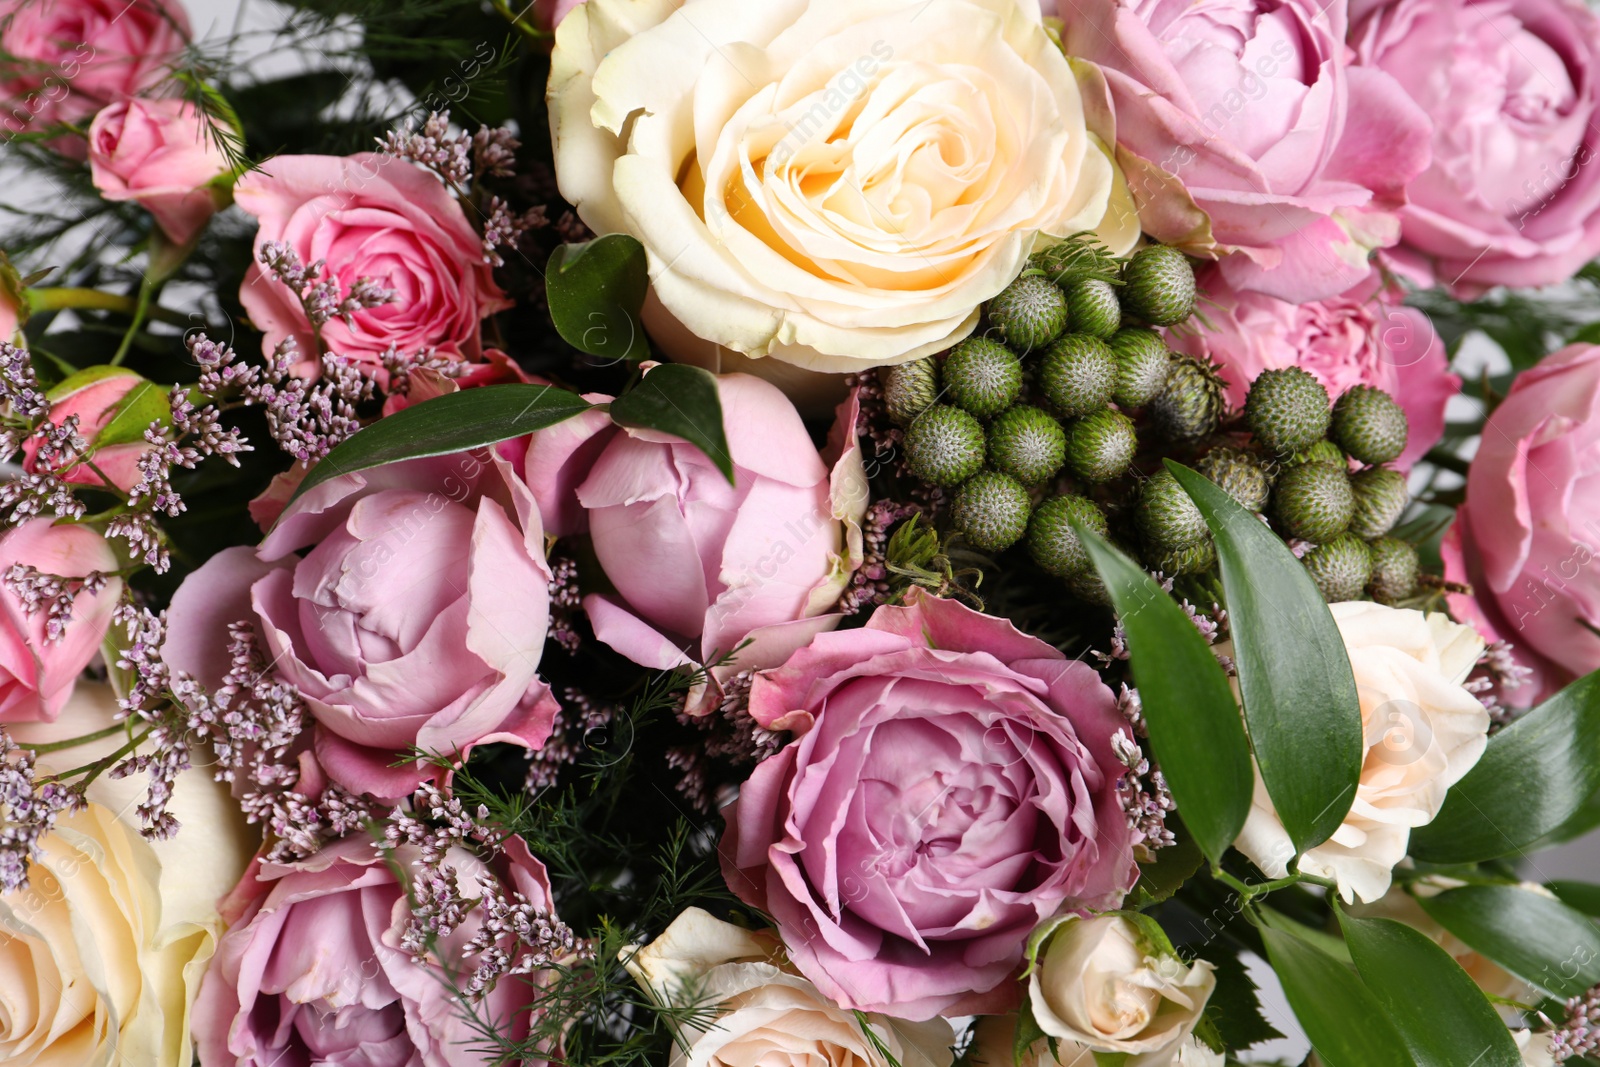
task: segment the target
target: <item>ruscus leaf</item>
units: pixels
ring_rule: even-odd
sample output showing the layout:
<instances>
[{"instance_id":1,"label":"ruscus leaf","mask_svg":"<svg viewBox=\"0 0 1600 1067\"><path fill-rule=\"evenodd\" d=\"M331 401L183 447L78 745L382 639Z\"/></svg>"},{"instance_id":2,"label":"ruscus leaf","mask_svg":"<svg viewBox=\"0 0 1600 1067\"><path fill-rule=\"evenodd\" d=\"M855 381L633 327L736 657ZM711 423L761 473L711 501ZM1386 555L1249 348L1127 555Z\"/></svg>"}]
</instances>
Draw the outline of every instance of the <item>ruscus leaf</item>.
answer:
<instances>
[{"instance_id":1,"label":"ruscus leaf","mask_svg":"<svg viewBox=\"0 0 1600 1067\"><path fill-rule=\"evenodd\" d=\"M551 254L546 271L546 293L552 320L562 338L584 353L605 358L638 361L649 357L650 349L639 315L648 287L648 264L644 247L633 237L615 232L587 242L561 245Z\"/></svg>"},{"instance_id":2,"label":"ruscus leaf","mask_svg":"<svg viewBox=\"0 0 1600 1067\"><path fill-rule=\"evenodd\" d=\"M723 424L723 414L715 376L703 369L689 365L668 363L651 368L634 386L610 404L612 421L623 426L655 430L681 438L700 449L732 483L734 475Z\"/></svg>"},{"instance_id":3,"label":"ruscus leaf","mask_svg":"<svg viewBox=\"0 0 1600 1067\"><path fill-rule=\"evenodd\" d=\"M1427 914L1473 950L1545 992L1562 999L1574 997L1600 982L1600 931L1586 915L1541 892L1515 885L1468 885L1433 896L1417 896L1417 902Z\"/></svg>"},{"instance_id":4,"label":"ruscus leaf","mask_svg":"<svg viewBox=\"0 0 1600 1067\"><path fill-rule=\"evenodd\" d=\"M1285 931L1264 926L1261 931L1269 959L1289 1003L1315 1051L1327 1067L1417 1067L1400 1036L1351 967Z\"/></svg>"}]
</instances>

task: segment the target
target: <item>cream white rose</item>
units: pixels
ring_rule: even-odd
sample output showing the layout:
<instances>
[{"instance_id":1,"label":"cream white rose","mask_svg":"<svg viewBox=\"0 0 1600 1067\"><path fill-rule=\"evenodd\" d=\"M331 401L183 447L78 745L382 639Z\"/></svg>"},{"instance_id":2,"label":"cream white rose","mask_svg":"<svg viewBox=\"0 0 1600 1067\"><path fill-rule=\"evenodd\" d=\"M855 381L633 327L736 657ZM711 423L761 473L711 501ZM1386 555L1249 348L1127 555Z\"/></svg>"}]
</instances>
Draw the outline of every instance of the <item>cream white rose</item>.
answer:
<instances>
[{"instance_id":1,"label":"cream white rose","mask_svg":"<svg viewBox=\"0 0 1600 1067\"><path fill-rule=\"evenodd\" d=\"M1035 968L1029 978L1028 995L1034 1017L1044 1034L1096 1051L1129 1054L1140 1067L1164 1067L1181 1062L1205 1062L1179 1059L1215 986L1214 968L1204 960L1188 963L1150 943L1133 922L1121 915L1104 915L1087 918L1069 917L1053 921L1035 934L1039 949Z\"/></svg>"},{"instance_id":2,"label":"cream white rose","mask_svg":"<svg viewBox=\"0 0 1600 1067\"><path fill-rule=\"evenodd\" d=\"M1485 707L1461 685L1483 650L1483 641L1471 628L1456 624L1443 615L1353 601L1330 605L1347 649L1358 691L1366 749L1354 802L1342 825L1329 840L1307 851L1299 861L1300 872L1333 879L1343 900L1377 901L1390 888L1392 868L1405 856L1411 830L1435 819L1449 788L1475 764L1485 750L1489 720ZM1235 845L1270 877L1284 877L1294 849L1258 776L1250 814Z\"/></svg>"},{"instance_id":3,"label":"cream white rose","mask_svg":"<svg viewBox=\"0 0 1600 1067\"><path fill-rule=\"evenodd\" d=\"M1556 1062L1550 1048L1550 1035L1546 1033L1535 1033L1529 1030L1517 1030L1512 1033L1525 1067L1555 1067Z\"/></svg>"},{"instance_id":4,"label":"cream white rose","mask_svg":"<svg viewBox=\"0 0 1600 1067\"><path fill-rule=\"evenodd\" d=\"M12 1067L189 1067L193 1060L188 1011L223 927L216 903L240 879L256 843L224 786L197 769L178 778L169 810L184 824L175 838L152 843L140 836L134 811L143 787L142 775L114 781L103 775L90 787L88 808L61 819L41 843L44 855L30 869L30 887L0 896L0 1062ZM116 708L110 687L81 682L57 723L7 727L18 740L38 743L88 734L109 725ZM66 770L113 751L122 741L117 737L48 754L37 761L43 769Z\"/></svg>"},{"instance_id":5,"label":"cream white rose","mask_svg":"<svg viewBox=\"0 0 1600 1067\"><path fill-rule=\"evenodd\" d=\"M980 304L1012 281L1041 237L1097 229L1115 251L1126 251L1138 237L1137 219L1107 147L1115 142L1103 80L1089 67L1077 75L1043 25L1036 0L591 0L564 19L557 32L548 94L559 187L592 230L635 235L648 251L654 302L647 305L647 325L669 354L702 362L717 346L818 371L838 372L903 361L943 349L973 330Z\"/></svg>"},{"instance_id":6,"label":"cream white rose","mask_svg":"<svg viewBox=\"0 0 1600 1067\"><path fill-rule=\"evenodd\" d=\"M1027 1049L1020 1062L1015 1062L1013 1047L1016 1019L1013 1015L983 1017L977 1023L969 1061L976 1067L1098 1067L1094 1049L1070 1039L1056 1039L1053 1053L1049 1040L1041 1039ZM1171 1050L1125 1059L1120 1067L1225 1067L1225 1055L1211 1049L1192 1036Z\"/></svg>"},{"instance_id":7,"label":"cream white rose","mask_svg":"<svg viewBox=\"0 0 1600 1067\"><path fill-rule=\"evenodd\" d=\"M805 979L781 968L781 947L774 938L758 936L691 907L678 917L655 942L622 955L625 967L659 1004L719 1010L714 1021L700 1014L678 1034L671 1065L677 1067L890 1067L890 1063L863 1031L855 1013L836 1006ZM955 1034L943 1019L913 1023L868 1013L866 1023L902 1067L949 1067Z\"/></svg>"}]
</instances>

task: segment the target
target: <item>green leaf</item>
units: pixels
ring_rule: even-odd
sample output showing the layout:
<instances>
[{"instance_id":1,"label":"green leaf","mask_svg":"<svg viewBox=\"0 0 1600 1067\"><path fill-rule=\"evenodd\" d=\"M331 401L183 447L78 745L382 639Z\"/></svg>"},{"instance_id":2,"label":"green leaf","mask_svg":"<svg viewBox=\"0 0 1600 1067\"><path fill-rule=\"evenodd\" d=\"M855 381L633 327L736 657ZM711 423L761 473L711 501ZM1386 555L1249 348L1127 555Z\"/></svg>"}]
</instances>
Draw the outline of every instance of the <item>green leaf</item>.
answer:
<instances>
[{"instance_id":1,"label":"green leaf","mask_svg":"<svg viewBox=\"0 0 1600 1067\"><path fill-rule=\"evenodd\" d=\"M1364 754L1362 719L1354 679L1338 628L1308 572L1277 535L1208 478L1169 459L1165 463L1198 506L1214 536L1219 557L1241 695L1257 766L1278 814L1298 853L1323 842L1340 826L1354 798Z\"/></svg>"},{"instance_id":2,"label":"green leaf","mask_svg":"<svg viewBox=\"0 0 1600 1067\"><path fill-rule=\"evenodd\" d=\"M1600 931L1584 914L1542 893L1512 885L1470 885L1427 897L1419 895L1415 899L1425 912L1473 950L1550 995L1563 999L1574 997L1600 982Z\"/></svg>"},{"instance_id":3,"label":"green leaf","mask_svg":"<svg viewBox=\"0 0 1600 1067\"><path fill-rule=\"evenodd\" d=\"M1016 1016L1013 1045L1013 1062L1018 1067L1029 1060L1028 1051L1038 1041L1046 1036L1034 1017L1030 997L1023 994Z\"/></svg>"},{"instance_id":4,"label":"green leaf","mask_svg":"<svg viewBox=\"0 0 1600 1067\"><path fill-rule=\"evenodd\" d=\"M1205 857L1196 841L1183 824L1177 812L1167 814L1166 827L1175 834L1174 844L1157 850L1153 862L1140 865L1140 876L1126 905L1133 908L1143 908L1169 899L1202 865Z\"/></svg>"},{"instance_id":5,"label":"green leaf","mask_svg":"<svg viewBox=\"0 0 1600 1067\"><path fill-rule=\"evenodd\" d=\"M1181 607L1142 569L1088 528L1075 526L1111 597L1127 637L1134 680L1137 685L1153 751L1193 838L1212 862L1219 862L1242 828L1250 809L1253 781L1248 742L1228 679L1210 648Z\"/></svg>"},{"instance_id":6,"label":"green leaf","mask_svg":"<svg viewBox=\"0 0 1600 1067\"><path fill-rule=\"evenodd\" d=\"M130 389L118 404L114 415L95 437L94 444L96 448L143 441L145 432L152 422L165 426L170 422L171 412L168 391L148 381L141 381Z\"/></svg>"},{"instance_id":7,"label":"green leaf","mask_svg":"<svg viewBox=\"0 0 1600 1067\"><path fill-rule=\"evenodd\" d=\"M1447 793L1441 812L1431 823L1412 832L1409 851L1415 858L1436 863L1473 863L1495 858L1521 849L1566 823L1600 788L1600 671L1579 679L1489 739L1483 758Z\"/></svg>"},{"instance_id":8,"label":"green leaf","mask_svg":"<svg viewBox=\"0 0 1600 1067\"><path fill-rule=\"evenodd\" d=\"M1217 983L1213 994L1207 1002L1204 1017L1226 1049L1238 1050L1283 1036L1263 1015L1256 985L1239 956L1217 940L1210 940L1198 950L1198 956L1214 965Z\"/></svg>"},{"instance_id":9,"label":"green leaf","mask_svg":"<svg viewBox=\"0 0 1600 1067\"><path fill-rule=\"evenodd\" d=\"M1261 931L1269 959L1291 1008L1325 1067L1416 1067L1401 1037L1383 1013L1372 993L1361 983L1352 968L1289 933L1265 926Z\"/></svg>"},{"instance_id":10,"label":"green leaf","mask_svg":"<svg viewBox=\"0 0 1600 1067\"><path fill-rule=\"evenodd\" d=\"M589 409L592 405L575 394L549 386L526 384L506 384L465 390L440 396L403 409L362 429L335 448L312 468L296 491L296 497L330 478L404 460L449 454L481 447L553 425Z\"/></svg>"},{"instance_id":11,"label":"green leaf","mask_svg":"<svg viewBox=\"0 0 1600 1067\"><path fill-rule=\"evenodd\" d=\"M649 357L650 349L639 315L648 287L648 264L644 247L633 237L618 232L587 242L558 246L550 256L546 274L547 298L552 320L562 338L584 353L605 358L639 361Z\"/></svg>"},{"instance_id":12,"label":"green leaf","mask_svg":"<svg viewBox=\"0 0 1600 1067\"><path fill-rule=\"evenodd\" d=\"M1359 919L1335 909L1357 972L1406 1043L1419 1067L1522 1067L1523 1062L1508 1029L1482 991L1444 949L1422 933L1395 920L1379 918Z\"/></svg>"},{"instance_id":13,"label":"green leaf","mask_svg":"<svg viewBox=\"0 0 1600 1067\"><path fill-rule=\"evenodd\" d=\"M1546 883L1546 887L1554 893L1566 904L1591 917L1600 917L1600 885L1572 880L1556 880Z\"/></svg>"},{"instance_id":14,"label":"green leaf","mask_svg":"<svg viewBox=\"0 0 1600 1067\"><path fill-rule=\"evenodd\" d=\"M700 449L733 482L733 467L724 432L722 410L715 376L703 369L683 364L668 363L654 367L644 374L633 388L619 396L610 406L611 417L618 425L655 430L681 438Z\"/></svg>"}]
</instances>

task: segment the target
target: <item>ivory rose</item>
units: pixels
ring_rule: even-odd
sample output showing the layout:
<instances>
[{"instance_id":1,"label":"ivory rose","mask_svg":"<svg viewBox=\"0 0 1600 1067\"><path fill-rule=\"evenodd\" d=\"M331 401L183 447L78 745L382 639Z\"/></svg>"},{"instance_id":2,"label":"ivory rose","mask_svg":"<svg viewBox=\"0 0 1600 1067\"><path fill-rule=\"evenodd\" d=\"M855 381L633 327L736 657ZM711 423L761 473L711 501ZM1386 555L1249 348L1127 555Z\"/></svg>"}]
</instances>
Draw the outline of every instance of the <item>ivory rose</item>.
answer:
<instances>
[{"instance_id":1,"label":"ivory rose","mask_svg":"<svg viewBox=\"0 0 1600 1067\"><path fill-rule=\"evenodd\" d=\"M1041 237L1097 229L1116 251L1127 251L1139 231L1109 152L1110 124L1102 83L1086 69L1084 87L1044 28L1036 0L774 0L589 0L566 17L557 30L548 95L559 188L593 231L632 233L649 254L653 296L645 321L671 356L704 361L719 348L832 373L898 362L940 351L973 330L980 304L1012 281Z\"/></svg>"},{"instance_id":2,"label":"ivory rose","mask_svg":"<svg viewBox=\"0 0 1600 1067\"><path fill-rule=\"evenodd\" d=\"M1495 285L1538 286L1566 280L1600 251L1600 178L1594 165L1600 142L1596 119L1600 103L1600 19L1580 0L1351 0L1351 42L1361 65L1391 74L1416 103L1434 119L1431 166L1408 186L1408 205L1401 211L1403 244L1392 253L1395 262L1428 284L1443 284L1467 299Z\"/></svg>"},{"instance_id":3,"label":"ivory rose","mask_svg":"<svg viewBox=\"0 0 1600 1067\"><path fill-rule=\"evenodd\" d=\"M86 809L60 817L53 831L41 838L42 856L30 866L30 885L0 897L0 1061L11 1067L177 1067L193 1062L190 1032L191 1006L224 928L217 903L244 871L257 840L224 786L200 770L178 777L168 809L183 825L169 840L148 841L140 834L135 809L144 792L142 775L115 780L104 774L90 785ZM17 740L37 744L83 736L113 724L117 700L108 685L81 684L55 723L5 727ZM61 771L112 753L123 741L114 736L39 757L40 772Z\"/></svg>"},{"instance_id":4,"label":"ivory rose","mask_svg":"<svg viewBox=\"0 0 1600 1067\"><path fill-rule=\"evenodd\" d=\"M110 106L97 113L89 129L89 160L92 180L101 197L113 201L133 200L147 209L173 244L186 245L198 234L218 208L221 196L208 187L212 180L229 172L230 166L217 140L218 134L208 128L191 102L175 99L129 99Z\"/></svg>"},{"instance_id":5,"label":"ivory rose","mask_svg":"<svg viewBox=\"0 0 1600 1067\"><path fill-rule=\"evenodd\" d=\"M1329 840L1306 851L1299 859L1299 871L1334 880L1344 901L1377 901L1390 887L1392 869L1406 854L1410 831L1435 819L1449 788L1479 760L1487 743L1488 712L1462 685L1485 646L1473 629L1453 622L1442 614L1392 608L1361 600L1330 605L1354 673L1363 721L1365 753L1353 804L1342 825ZM1251 811L1235 845L1270 878L1285 877L1295 850L1258 776Z\"/></svg>"},{"instance_id":6,"label":"ivory rose","mask_svg":"<svg viewBox=\"0 0 1600 1067\"><path fill-rule=\"evenodd\" d=\"M1005 1010L1018 1000L1017 976L1029 930L1058 911L1116 907L1137 876L1136 835L1116 798L1122 774L1111 740L1125 725L1114 696L1092 669L999 619L915 590L904 607L879 607L864 628L820 634L779 668L756 674L750 692L750 714L761 727L797 731L798 739L758 765L725 815L728 826L719 849L724 875L736 895L774 918L794 965L829 997L844 1006L914 1019Z\"/></svg>"},{"instance_id":7,"label":"ivory rose","mask_svg":"<svg viewBox=\"0 0 1600 1067\"><path fill-rule=\"evenodd\" d=\"M976 1026L970 1061L977 1067L1098 1067L1094 1049L1069 1039L1039 1039L1026 1049L1019 1059L1014 1052L1016 1018L1012 1015L993 1015L980 1018ZM1121 1067L1225 1067L1225 1056L1190 1036L1170 1050L1139 1056L1132 1056L1121 1062Z\"/></svg>"},{"instance_id":8,"label":"ivory rose","mask_svg":"<svg viewBox=\"0 0 1600 1067\"><path fill-rule=\"evenodd\" d=\"M1036 934L1039 946L1037 964L1029 979L1028 994L1034 1018L1046 1036L1074 1042L1099 1052L1129 1054L1139 1067L1162 1067L1174 1063L1196 1026L1216 983L1212 965L1202 960L1189 964L1150 943L1133 921L1116 914L1083 918L1068 917L1049 924Z\"/></svg>"},{"instance_id":9,"label":"ivory rose","mask_svg":"<svg viewBox=\"0 0 1600 1067\"><path fill-rule=\"evenodd\" d=\"M1295 303L1335 296L1365 278L1370 249L1395 242L1405 187L1429 162L1429 116L1382 70L1349 66L1346 43L1347 0L1296 0L1267 4L1244 0L1194 4L1186 0L1084 0L1062 7L1066 51L1102 66L1115 104L1119 152L1144 228L1153 237L1199 255L1222 256L1222 272L1236 288L1260 291Z\"/></svg>"},{"instance_id":10,"label":"ivory rose","mask_svg":"<svg viewBox=\"0 0 1600 1067\"><path fill-rule=\"evenodd\" d=\"M396 292L394 301L353 312L349 324L336 317L320 327L326 347L344 356L377 363L390 347L408 354L433 349L440 355L477 359L482 352L480 320L509 305L483 258L482 244L457 201L434 176L397 157L365 153L346 157L308 155L275 157L240 179L235 188L235 203L260 221L254 247L257 257L267 242L287 243L307 266L324 260L326 274L347 289L364 276ZM310 359L319 349L314 331L294 293L265 274L259 261L251 264L239 298L263 337L265 353L287 338L295 339L303 358Z\"/></svg>"},{"instance_id":11,"label":"ivory rose","mask_svg":"<svg viewBox=\"0 0 1600 1067\"><path fill-rule=\"evenodd\" d=\"M1200 281L1207 298L1203 324L1166 334L1173 349L1212 360L1221 368L1230 404L1241 408L1252 383L1262 371L1297 366L1315 375L1334 400L1355 384L1378 387L1393 396L1407 414L1407 445L1395 465L1407 469L1437 443L1443 432L1447 402L1458 392L1461 380L1449 371L1445 346L1423 312L1400 304L1401 292L1385 285L1376 270L1351 289L1327 299L1297 305L1257 292L1237 290L1228 285L1222 271L1213 267L1201 273Z\"/></svg>"},{"instance_id":12,"label":"ivory rose","mask_svg":"<svg viewBox=\"0 0 1600 1067\"><path fill-rule=\"evenodd\" d=\"M1600 639L1588 628L1600 624L1600 569L1594 556L1600 548L1600 346L1573 344L1517 376L1505 400L1491 414L1467 477L1466 498L1442 548L1448 578L1471 584L1473 595L1450 598L1457 616L1472 621L1487 637L1512 642L1516 659L1536 672L1531 684L1511 691L1518 704L1553 691L1570 679L1600 668Z\"/></svg>"},{"instance_id":13,"label":"ivory rose","mask_svg":"<svg viewBox=\"0 0 1600 1067\"><path fill-rule=\"evenodd\" d=\"M30 615L12 582L0 580L0 724L55 720L72 695L76 681L100 648L121 594L122 580L111 576L97 593L80 589L74 600L71 613L57 637L50 636L48 604L39 605ZM53 525L50 518L33 518L0 534L0 576L16 566L32 567L43 575L81 579L93 573L109 574L119 569L116 557L108 543L89 526Z\"/></svg>"},{"instance_id":14,"label":"ivory rose","mask_svg":"<svg viewBox=\"0 0 1600 1067\"><path fill-rule=\"evenodd\" d=\"M810 1067L817 1064L871 1067L949 1067L955 1035L943 1018L917 1023L869 1013L862 1021L821 994L812 983L782 968L780 946L771 938L726 923L695 907L679 915L661 936L646 946L623 950L622 959L630 974L663 1006L714 1008L715 1016L680 1028L670 1067ZM878 1050L862 1031L867 1024L888 1049L891 1059Z\"/></svg>"},{"instance_id":15,"label":"ivory rose","mask_svg":"<svg viewBox=\"0 0 1600 1067\"><path fill-rule=\"evenodd\" d=\"M352 791L382 798L402 798L438 770L428 762L398 762L411 749L461 759L478 743L509 742L538 749L548 736L557 705L537 673L547 633L550 579L539 512L529 493L498 460L464 453L384 466L326 481L293 501L258 548L225 548L187 578L172 600L164 660L214 689L227 669L227 627L248 621L279 678L296 686L315 722L313 751L329 778Z\"/></svg>"}]
</instances>

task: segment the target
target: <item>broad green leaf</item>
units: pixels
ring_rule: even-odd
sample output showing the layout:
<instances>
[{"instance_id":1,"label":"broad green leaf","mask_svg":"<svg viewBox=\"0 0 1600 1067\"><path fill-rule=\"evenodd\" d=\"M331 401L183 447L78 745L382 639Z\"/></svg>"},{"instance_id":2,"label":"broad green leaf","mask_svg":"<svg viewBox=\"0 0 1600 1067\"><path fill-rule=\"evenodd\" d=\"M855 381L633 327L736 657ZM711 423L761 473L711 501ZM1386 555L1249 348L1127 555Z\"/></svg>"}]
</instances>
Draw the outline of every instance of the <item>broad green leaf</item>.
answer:
<instances>
[{"instance_id":1,"label":"broad green leaf","mask_svg":"<svg viewBox=\"0 0 1600 1067\"><path fill-rule=\"evenodd\" d=\"M126 443L143 441L145 432L153 422L166 426L171 420L171 409L167 390L148 381L142 381L132 387L117 405L116 412L95 437L95 447L100 448Z\"/></svg>"},{"instance_id":2,"label":"broad green leaf","mask_svg":"<svg viewBox=\"0 0 1600 1067\"><path fill-rule=\"evenodd\" d=\"M648 358L651 352L639 315L648 287L647 257L642 245L633 237L616 232L587 242L558 246L550 256L546 273L547 298L552 320L562 338L585 353L605 358L639 361Z\"/></svg>"},{"instance_id":3,"label":"broad green leaf","mask_svg":"<svg viewBox=\"0 0 1600 1067\"><path fill-rule=\"evenodd\" d=\"M526 384L509 384L470 389L439 396L394 413L360 430L333 450L312 468L296 491L296 496L331 478L403 460L450 454L481 447L553 425L588 409L592 405L575 394L549 386Z\"/></svg>"},{"instance_id":4,"label":"broad green leaf","mask_svg":"<svg viewBox=\"0 0 1600 1067\"><path fill-rule=\"evenodd\" d=\"M1276 534L1214 483L1186 466L1167 460L1167 466L1200 508L1216 541L1240 687L1251 743L1264 785L1298 853L1323 842L1339 827L1354 798L1364 752L1361 715L1354 679L1340 634L1326 605L1305 568Z\"/></svg>"},{"instance_id":5,"label":"broad green leaf","mask_svg":"<svg viewBox=\"0 0 1600 1067\"><path fill-rule=\"evenodd\" d=\"M1472 949L1543 991L1562 999L1576 996L1600 982L1600 930L1581 912L1539 892L1513 885L1469 885L1429 897L1417 896L1417 903L1436 921Z\"/></svg>"},{"instance_id":6,"label":"broad green leaf","mask_svg":"<svg viewBox=\"0 0 1600 1067\"><path fill-rule=\"evenodd\" d=\"M1242 719L1227 678L1207 643L1180 606L1139 566L1086 527L1074 526L1111 596L1128 641L1132 670L1148 728L1150 744L1188 829L1203 852L1216 864L1242 829L1250 808L1253 774Z\"/></svg>"},{"instance_id":7,"label":"broad green leaf","mask_svg":"<svg viewBox=\"0 0 1600 1067\"><path fill-rule=\"evenodd\" d=\"M611 417L618 425L655 430L681 438L700 449L733 482L733 467L724 432L722 410L715 376L703 369L684 364L669 364L653 367L630 389L610 404Z\"/></svg>"},{"instance_id":8,"label":"broad green leaf","mask_svg":"<svg viewBox=\"0 0 1600 1067\"><path fill-rule=\"evenodd\" d=\"M1561 826L1579 811L1600 787L1600 671L1579 679L1489 739L1483 758L1447 793L1441 812L1431 823L1412 832L1409 851L1416 858L1435 863L1475 863L1516 852Z\"/></svg>"},{"instance_id":9,"label":"broad green leaf","mask_svg":"<svg viewBox=\"0 0 1600 1067\"><path fill-rule=\"evenodd\" d=\"M1033 1045L1046 1036L1034 1017L1030 997L1023 995L1016 1016L1016 1022L1013 1038L1013 1062L1018 1067L1031 1059L1028 1054Z\"/></svg>"},{"instance_id":10,"label":"broad green leaf","mask_svg":"<svg viewBox=\"0 0 1600 1067\"><path fill-rule=\"evenodd\" d=\"M1523 1060L1508 1029L1482 991L1445 950L1421 932L1395 920L1379 918L1357 919L1335 908L1358 974L1406 1043L1419 1067L1522 1067Z\"/></svg>"},{"instance_id":11,"label":"broad green leaf","mask_svg":"<svg viewBox=\"0 0 1600 1067\"><path fill-rule=\"evenodd\" d=\"M1572 880L1557 880L1546 883L1546 887L1558 896L1564 903L1588 916L1600 918L1600 885Z\"/></svg>"},{"instance_id":12,"label":"broad green leaf","mask_svg":"<svg viewBox=\"0 0 1600 1067\"><path fill-rule=\"evenodd\" d=\"M1261 931L1269 959L1290 1006L1325 1067L1417 1067L1399 1034L1385 1016L1371 992L1363 985L1352 968L1287 932L1266 926Z\"/></svg>"}]
</instances>

